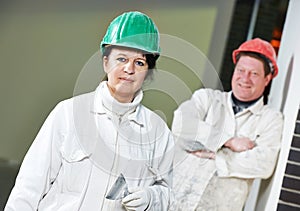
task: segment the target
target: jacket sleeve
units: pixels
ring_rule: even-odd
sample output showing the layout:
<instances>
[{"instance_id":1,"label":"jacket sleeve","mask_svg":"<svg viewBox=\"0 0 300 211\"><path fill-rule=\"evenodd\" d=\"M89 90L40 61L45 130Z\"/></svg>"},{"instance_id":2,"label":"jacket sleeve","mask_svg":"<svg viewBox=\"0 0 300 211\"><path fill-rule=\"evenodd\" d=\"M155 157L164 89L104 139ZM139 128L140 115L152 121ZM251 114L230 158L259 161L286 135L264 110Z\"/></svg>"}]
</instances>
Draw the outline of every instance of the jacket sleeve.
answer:
<instances>
[{"instance_id":1,"label":"jacket sleeve","mask_svg":"<svg viewBox=\"0 0 300 211\"><path fill-rule=\"evenodd\" d=\"M256 145L253 149L247 151L241 152L234 152L227 148L223 148L217 152L216 159L217 172L219 176L228 177L253 178L261 178L265 179L271 176L274 170L277 160L278 153L280 149L281 137L282 136L283 122L282 114L280 113L273 114L259 122L264 124L258 124L260 132L257 136L256 141L255 139Z\"/></svg>"},{"instance_id":2,"label":"jacket sleeve","mask_svg":"<svg viewBox=\"0 0 300 211\"><path fill-rule=\"evenodd\" d=\"M61 164L58 146L60 135L57 133L56 128L57 119L59 115L60 106L59 105L50 113L25 156L16 179L15 184L12 190L6 205L5 211L30 211L37 210L40 201L50 188L51 184L54 180L59 170Z\"/></svg>"},{"instance_id":3,"label":"jacket sleeve","mask_svg":"<svg viewBox=\"0 0 300 211\"><path fill-rule=\"evenodd\" d=\"M214 121L215 118L208 118L212 115L221 116L227 113L225 111L225 106L223 106L224 96L219 92L213 92L213 90L207 89L200 89L194 93L191 99L181 104L178 109L174 112L174 116L172 126L172 131L175 137L176 144L180 145L183 148L192 151L196 150L205 149L216 152L224 143L227 140L232 136L227 134L225 129L226 125L223 121L225 118L217 118L217 121L213 122L209 122L210 120Z\"/></svg>"},{"instance_id":4,"label":"jacket sleeve","mask_svg":"<svg viewBox=\"0 0 300 211\"><path fill-rule=\"evenodd\" d=\"M153 172L156 173L156 180L155 184L149 187L151 194L151 200L149 206L147 210L151 210L155 211L157 210L166 211L169 207L173 200L173 196L171 191L173 174L173 169L174 147L174 143L172 134L168 131L170 130L166 128L166 132L163 137L164 141L164 148L161 144L157 147L164 150L160 152L158 163L158 172Z\"/></svg>"}]
</instances>

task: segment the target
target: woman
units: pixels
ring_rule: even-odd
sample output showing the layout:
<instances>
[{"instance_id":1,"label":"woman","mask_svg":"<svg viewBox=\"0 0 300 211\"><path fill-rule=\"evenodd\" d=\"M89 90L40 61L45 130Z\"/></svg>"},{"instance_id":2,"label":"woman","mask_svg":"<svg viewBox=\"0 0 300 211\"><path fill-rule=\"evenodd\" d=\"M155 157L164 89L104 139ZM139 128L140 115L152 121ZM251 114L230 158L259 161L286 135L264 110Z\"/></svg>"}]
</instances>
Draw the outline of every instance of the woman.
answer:
<instances>
[{"instance_id":1,"label":"woman","mask_svg":"<svg viewBox=\"0 0 300 211\"><path fill-rule=\"evenodd\" d=\"M144 80L151 76L160 52L159 43L159 33L153 21L147 16L139 12L127 12L114 19L108 28L100 46L103 57L103 67L107 75L108 80L100 83L95 92L82 95L63 101L56 106L45 122L25 157L8 201L5 210L58 210L167 210L170 203L170 189L171 183L173 139L169 130L165 123L154 113L140 104L143 96L141 88Z\"/></svg>"}]
</instances>

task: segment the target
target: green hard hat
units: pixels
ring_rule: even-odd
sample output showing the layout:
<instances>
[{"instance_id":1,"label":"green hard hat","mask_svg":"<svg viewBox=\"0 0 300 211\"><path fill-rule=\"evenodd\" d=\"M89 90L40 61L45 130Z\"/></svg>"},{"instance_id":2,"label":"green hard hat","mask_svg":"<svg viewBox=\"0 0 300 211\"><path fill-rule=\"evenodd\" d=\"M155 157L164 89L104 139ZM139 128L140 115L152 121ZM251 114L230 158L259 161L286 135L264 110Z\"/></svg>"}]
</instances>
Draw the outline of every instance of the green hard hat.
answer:
<instances>
[{"instance_id":1,"label":"green hard hat","mask_svg":"<svg viewBox=\"0 0 300 211\"><path fill-rule=\"evenodd\" d=\"M133 12L127 12L115 18L110 24L107 30L105 35L102 40L100 46L102 54L106 45L112 45L121 46L138 49L144 51L155 54L160 54L159 37L159 33L157 28L154 22L146 15L140 12L135 11Z\"/></svg>"}]
</instances>

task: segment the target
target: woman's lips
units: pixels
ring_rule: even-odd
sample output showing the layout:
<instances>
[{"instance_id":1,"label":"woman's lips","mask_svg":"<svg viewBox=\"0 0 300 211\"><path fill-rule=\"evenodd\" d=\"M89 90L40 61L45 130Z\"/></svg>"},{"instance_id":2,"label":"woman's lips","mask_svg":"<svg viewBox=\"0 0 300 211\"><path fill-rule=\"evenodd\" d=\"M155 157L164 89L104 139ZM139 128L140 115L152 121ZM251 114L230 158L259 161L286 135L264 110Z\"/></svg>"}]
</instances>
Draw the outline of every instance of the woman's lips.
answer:
<instances>
[{"instance_id":1,"label":"woman's lips","mask_svg":"<svg viewBox=\"0 0 300 211\"><path fill-rule=\"evenodd\" d=\"M119 79L122 81L129 82L133 82L133 79L125 77L120 77Z\"/></svg>"}]
</instances>

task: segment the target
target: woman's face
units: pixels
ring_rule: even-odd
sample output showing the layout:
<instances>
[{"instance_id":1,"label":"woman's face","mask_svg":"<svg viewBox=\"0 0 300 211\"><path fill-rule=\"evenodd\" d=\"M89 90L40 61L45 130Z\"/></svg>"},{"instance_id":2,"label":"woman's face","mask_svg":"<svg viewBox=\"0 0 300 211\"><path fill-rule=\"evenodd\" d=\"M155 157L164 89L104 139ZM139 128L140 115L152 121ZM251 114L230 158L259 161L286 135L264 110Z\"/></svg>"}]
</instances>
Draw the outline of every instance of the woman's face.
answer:
<instances>
[{"instance_id":1,"label":"woman's face","mask_svg":"<svg viewBox=\"0 0 300 211\"><path fill-rule=\"evenodd\" d=\"M136 92L140 90L148 71L148 65L146 61L146 57L141 53L131 49L113 47L109 55L103 57L103 64L104 70L107 74L108 80L107 84L111 94L114 98L120 102L125 103L131 102L135 96Z\"/></svg>"}]
</instances>

